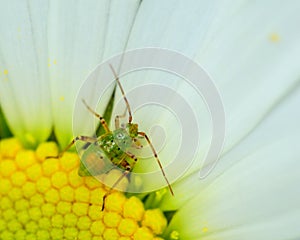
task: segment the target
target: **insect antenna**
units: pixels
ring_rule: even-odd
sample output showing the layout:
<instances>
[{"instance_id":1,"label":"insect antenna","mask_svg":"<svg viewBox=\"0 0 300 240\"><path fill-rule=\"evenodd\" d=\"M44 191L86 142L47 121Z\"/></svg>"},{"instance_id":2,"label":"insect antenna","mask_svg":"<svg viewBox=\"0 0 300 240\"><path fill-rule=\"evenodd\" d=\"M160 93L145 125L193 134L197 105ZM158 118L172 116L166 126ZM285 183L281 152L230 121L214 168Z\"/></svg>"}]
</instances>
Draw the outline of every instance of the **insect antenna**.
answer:
<instances>
[{"instance_id":1,"label":"insect antenna","mask_svg":"<svg viewBox=\"0 0 300 240\"><path fill-rule=\"evenodd\" d=\"M128 109L129 116L129 120L128 120L130 124L132 121L132 114L130 106L125 94L125 93L121 84L119 80L119 78L114 69L112 65L110 63L109 65L110 67L116 80L118 85L120 89L124 100L126 105L127 111Z\"/></svg>"}]
</instances>

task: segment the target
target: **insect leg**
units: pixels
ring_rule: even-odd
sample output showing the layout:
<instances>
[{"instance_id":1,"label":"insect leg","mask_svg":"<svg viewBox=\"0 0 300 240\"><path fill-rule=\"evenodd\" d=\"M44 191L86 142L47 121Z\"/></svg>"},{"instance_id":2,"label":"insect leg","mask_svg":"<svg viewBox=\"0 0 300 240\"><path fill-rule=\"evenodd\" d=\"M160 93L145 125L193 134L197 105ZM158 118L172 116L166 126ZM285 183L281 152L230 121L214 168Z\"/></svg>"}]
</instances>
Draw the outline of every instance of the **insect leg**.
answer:
<instances>
[{"instance_id":1,"label":"insect leg","mask_svg":"<svg viewBox=\"0 0 300 240\"><path fill-rule=\"evenodd\" d=\"M75 137L69 145L62 151L56 156L47 156L46 159L51 158L59 158L68 150L75 144L75 142L79 140L80 141L88 142L89 143L93 143L97 141L97 138L90 137L86 136L78 136L76 137Z\"/></svg>"},{"instance_id":2,"label":"insect leg","mask_svg":"<svg viewBox=\"0 0 300 240\"><path fill-rule=\"evenodd\" d=\"M127 108L126 106L124 113L121 115L117 115L115 118L115 128L118 129L120 128L120 118L124 118L126 115Z\"/></svg>"},{"instance_id":3,"label":"insect leg","mask_svg":"<svg viewBox=\"0 0 300 240\"><path fill-rule=\"evenodd\" d=\"M106 193L103 197L102 210L103 212L105 205L105 200L107 197L112 191L119 183L120 181L130 173L133 168L133 167L137 161L137 157L133 154L129 152L126 152L126 155L134 160L133 164L132 165L131 167L129 163L126 164L125 168L126 170L124 172L117 180L113 185Z\"/></svg>"},{"instance_id":4,"label":"insect leg","mask_svg":"<svg viewBox=\"0 0 300 240\"><path fill-rule=\"evenodd\" d=\"M110 67L116 80L118 85L120 89L124 100L126 105L126 109L127 109L129 114L129 118L128 122L131 123L132 121L132 115L130 106L125 94L125 93L121 84L119 80L119 78L111 64L109 64Z\"/></svg>"},{"instance_id":5,"label":"insect leg","mask_svg":"<svg viewBox=\"0 0 300 240\"><path fill-rule=\"evenodd\" d=\"M91 108L86 102L83 98L82 101L89 111L93 114L98 118L99 118L100 122L105 130L106 132L110 132L110 130L105 120L101 115L97 113L92 109Z\"/></svg>"},{"instance_id":6,"label":"insect leg","mask_svg":"<svg viewBox=\"0 0 300 240\"><path fill-rule=\"evenodd\" d=\"M172 188L167 178L160 161L156 152L149 138L146 133L142 132L138 132L138 136L139 135L145 138L150 146L154 155L155 158L158 164L165 179L168 185L170 191L173 196L174 194Z\"/></svg>"},{"instance_id":7,"label":"insect leg","mask_svg":"<svg viewBox=\"0 0 300 240\"><path fill-rule=\"evenodd\" d=\"M132 148L133 147L137 149L142 149L143 147L143 146L137 138L133 138Z\"/></svg>"},{"instance_id":8,"label":"insect leg","mask_svg":"<svg viewBox=\"0 0 300 240\"><path fill-rule=\"evenodd\" d=\"M113 185L105 194L103 197L102 207L101 211L103 211L105 207L105 201L107 197L122 179L127 176L130 172L131 167L128 165L129 166L128 170L125 170L124 172L117 180Z\"/></svg>"}]
</instances>

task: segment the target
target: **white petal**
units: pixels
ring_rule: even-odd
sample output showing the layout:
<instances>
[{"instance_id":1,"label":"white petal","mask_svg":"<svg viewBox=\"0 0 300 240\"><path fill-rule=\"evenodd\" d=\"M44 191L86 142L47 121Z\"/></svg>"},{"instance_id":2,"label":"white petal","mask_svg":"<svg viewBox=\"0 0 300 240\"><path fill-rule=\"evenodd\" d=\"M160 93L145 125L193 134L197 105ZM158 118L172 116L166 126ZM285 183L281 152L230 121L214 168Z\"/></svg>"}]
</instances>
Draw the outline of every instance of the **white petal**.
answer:
<instances>
[{"instance_id":1,"label":"white petal","mask_svg":"<svg viewBox=\"0 0 300 240\"><path fill-rule=\"evenodd\" d=\"M197 179L197 174L174 186L175 194L179 193L177 197L165 199L162 208L168 209L168 203L177 202L176 198L184 197L187 201L181 202L180 209L173 219L169 231L178 230L184 239L289 239L297 239L300 235L300 231L296 221L300 216L299 206L300 194L298 186L300 171L298 157L300 153L298 145L300 134L298 126L300 118L300 113L296 111L300 97L300 87L295 92L275 110L271 114L262 124L234 149L224 156L211 174L204 180ZM191 199L192 191L198 193ZM223 166L227 166L225 172Z\"/></svg>"},{"instance_id":2,"label":"white petal","mask_svg":"<svg viewBox=\"0 0 300 240\"><path fill-rule=\"evenodd\" d=\"M125 1L121 4L116 4L118 1L82 1L74 3L74 1L51 1L49 17L49 67L51 83L51 89L55 131L57 137L60 144L65 147L73 136L72 131L72 117L73 111L77 111L74 107L76 97L81 85L91 71L101 62L103 58L111 55L123 50L127 41L128 35L140 1ZM84 99L89 103L96 101L100 94L91 89L89 95L89 99ZM100 113L103 111L109 98L102 100L101 104ZM82 125L78 131L85 128L84 117L83 115ZM101 79L95 79L96 84L101 84Z\"/></svg>"},{"instance_id":3,"label":"white petal","mask_svg":"<svg viewBox=\"0 0 300 240\"><path fill-rule=\"evenodd\" d=\"M203 190L199 189L200 194L195 197L179 210L177 215L173 219L170 229L174 228L179 230L183 239L254 239L293 239L300 236L300 232L295 220L300 218L299 204L300 194L297 183L299 182L299 164L298 157L300 153L295 143L299 141L299 137L292 138L290 137L259 150L255 153L247 157L220 176ZM282 148L282 152L277 150Z\"/></svg>"},{"instance_id":4,"label":"white petal","mask_svg":"<svg viewBox=\"0 0 300 240\"><path fill-rule=\"evenodd\" d=\"M225 145L225 151L231 148L255 126L273 106L290 92L299 81L299 70L298 63L300 59L300 47L298 43L300 39L300 32L295 30L300 19L300 17L297 12L299 5L299 1L291 1L289 5L282 6L281 1L265 1L262 3L248 2L242 5L232 16L228 18L221 24L214 25L219 31L214 34L212 40L206 47L203 52L199 52L197 59L208 71L216 81L224 101L227 118L227 137Z\"/></svg>"},{"instance_id":5,"label":"white petal","mask_svg":"<svg viewBox=\"0 0 300 240\"><path fill-rule=\"evenodd\" d=\"M300 33L296 30L300 20L296 5L300 4L296 0L291 4L282 5L280 1L266 1L257 3L252 1L189 1L189 5L184 1L178 1L175 5L170 1L142 2L128 45L129 48L139 48L151 46L166 48L178 51L192 58L204 67L212 77L223 99L226 115L226 139L224 147L224 153L228 151L252 130L281 99L288 95L299 80L299 69L300 47L298 43L300 39ZM136 87L145 85L147 83L162 84L177 90L178 94L184 98L195 112L198 125L191 125L190 128L209 129L201 132L199 144L202 144L195 158L196 162L189 172L199 168L204 160L210 141L212 133L207 112L203 111L201 96L187 83L169 74L158 72L144 71L143 75L138 73L129 80L122 80L127 93ZM164 124L169 123L166 127L175 130L181 126L168 122L169 118L157 117ZM178 140L176 136L167 131L167 144ZM143 118L139 117L135 119L148 131L154 125L148 124L143 124ZM161 114L148 110L148 116L144 114L144 120ZM139 95L148 95L156 93L141 90ZM158 155L165 156L171 152L164 153L163 149ZM129 102L137 101L133 96Z\"/></svg>"},{"instance_id":6,"label":"white petal","mask_svg":"<svg viewBox=\"0 0 300 240\"><path fill-rule=\"evenodd\" d=\"M162 200L161 208L165 210L172 210L177 209L184 205L187 200L200 193L194 189L201 189L205 188L219 176L224 173L231 167L238 162L254 152L258 149L262 148L267 145L277 141L283 138L286 138L299 132L299 128L298 127L300 119L300 112L295 110L298 106L300 98L300 91L299 86L289 97L283 101L259 124L257 128L253 131L242 141L234 148L223 156L222 157L210 175L202 181L199 177L198 172L186 177L182 180L175 183L173 187L176 195L180 195L175 197L168 195ZM278 149L279 151L283 151L283 149ZM275 148L274 153L277 152Z\"/></svg>"},{"instance_id":7,"label":"white petal","mask_svg":"<svg viewBox=\"0 0 300 240\"><path fill-rule=\"evenodd\" d=\"M47 37L46 30L48 7L48 1L41 1L37 4L28 3L23 1L10 1L8 2L3 2L1 8L5 9L1 14L0 28L1 32L0 45L0 96L1 106L8 121L10 127L14 134L18 137L26 144L33 146L40 142L46 140L50 133L52 124L51 118L50 99L47 65Z\"/></svg>"}]
</instances>

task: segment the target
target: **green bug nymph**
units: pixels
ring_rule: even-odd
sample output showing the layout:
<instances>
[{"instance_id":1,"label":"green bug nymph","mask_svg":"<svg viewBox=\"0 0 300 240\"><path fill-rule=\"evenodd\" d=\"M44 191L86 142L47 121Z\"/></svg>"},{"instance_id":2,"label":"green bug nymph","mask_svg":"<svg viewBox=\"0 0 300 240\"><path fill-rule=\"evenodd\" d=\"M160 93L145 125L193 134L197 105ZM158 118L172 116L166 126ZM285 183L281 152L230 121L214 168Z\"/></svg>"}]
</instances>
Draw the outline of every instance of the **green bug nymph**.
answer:
<instances>
[{"instance_id":1,"label":"green bug nymph","mask_svg":"<svg viewBox=\"0 0 300 240\"><path fill-rule=\"evenodd\" d=\"M125 102L129 117L128 118L128 122L124 125L120 126L120 118L125 118L126 112L122 115L117 115L115 119L115 130L111 131L108 126L104 118L90 108L86 102L82 100L87 109L98 118L105 131L104 134L96 138L85 136L79 136L73 139L71 143L57 156L54 156L57 158L63 155L63 153L69 149L78 140L91 143L80 158L83 163L90 161L94 162L90 166L90 170L87 163L84 169L79 169L79 175L84 176L91 175L91 171L94 175L108 172L114 168L118 167L124 170L123 174L117 179L111 188L103 197L102 211L105 206L105 199L124 177L126 177L132 170L137 161L137 157L129 151L131 147L138 148L142 148L136 137L144 137L148 143L168 185L170 191L173 196L173 192L171 186L169 183L162 166L157 154L150 140L145 132L138 131L138 124L132 122L132 116L131 109L118 77L111 64L110 67L114 75L116 81L122 93Z\"/></svg>"}]
</instances>

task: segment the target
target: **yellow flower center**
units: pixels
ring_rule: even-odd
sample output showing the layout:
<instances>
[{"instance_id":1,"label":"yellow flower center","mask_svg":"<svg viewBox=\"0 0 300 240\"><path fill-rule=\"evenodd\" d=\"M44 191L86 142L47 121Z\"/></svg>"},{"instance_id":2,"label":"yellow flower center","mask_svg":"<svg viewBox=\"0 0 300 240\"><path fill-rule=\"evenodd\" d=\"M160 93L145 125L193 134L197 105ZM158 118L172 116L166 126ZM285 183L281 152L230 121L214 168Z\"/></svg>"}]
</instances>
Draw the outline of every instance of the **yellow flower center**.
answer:
<instances>
[{"instance_id":1,"label":"yellow flower center","mask_svg":"<svg viewBox=\"0 0 300 240\"><path fill-rule=\"evenodd\" d=\"M82 177L78 176L79 159L77 154L67 152L61 159L46 159L44 157L58 155L58 146L52 142L41 143L35 151L24 149L17 139L13 138L0 141L0 239L79 239L132 240L163 239L159 237L164 231L168 223L160 209L145 210L143 203L140 199L134 196L128 198L121 192L114 191L106 198L105 211L101 212L102 198L108 189L93 177ZM112 176L116 178L117 171L112 171Z\"/></svg>"}]
</instances>

